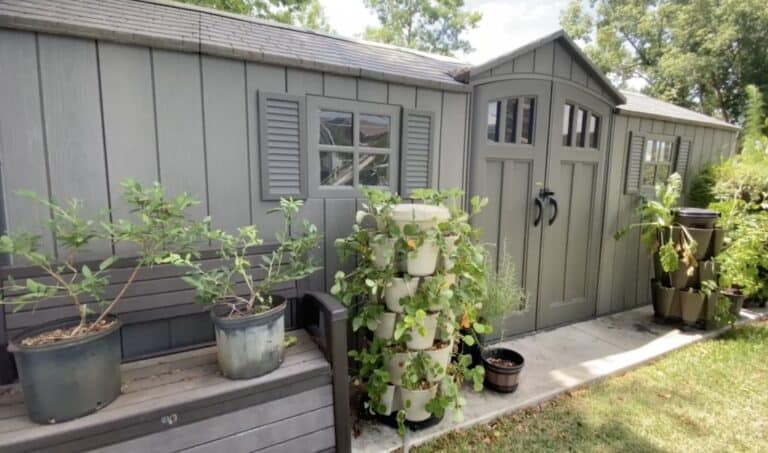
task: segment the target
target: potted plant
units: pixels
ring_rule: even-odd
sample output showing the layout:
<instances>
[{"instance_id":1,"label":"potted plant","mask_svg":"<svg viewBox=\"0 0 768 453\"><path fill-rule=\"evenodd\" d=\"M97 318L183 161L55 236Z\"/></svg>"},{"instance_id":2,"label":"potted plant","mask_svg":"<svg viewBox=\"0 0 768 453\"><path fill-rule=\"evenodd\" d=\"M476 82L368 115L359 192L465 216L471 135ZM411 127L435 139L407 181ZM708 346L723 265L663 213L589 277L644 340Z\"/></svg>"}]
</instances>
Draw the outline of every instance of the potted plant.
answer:
<instances>
[{"instance_id":1,"label":"potted plant","mask_svg":"<svg viewBox=\"0 0 768 453\"><path fill-rule=\"evenodd\" d=\"M677 315L675 304L679 300L674 289L683 289L691 286L697 264L695 254L698 244L690 234L687 227L676 221L676 205L682 190L682 180L678 173L672 173L665 184L658 184L655 189L656 199L643 198L635 214L641 221L622 227L614 236L616 240L623 239L633 228L640 228L641 238L650 255L654 257L655 277L652 282L652 296L655 315L659 318L666 318Z\"/></svg>"},{"instance_id":2,"label":"potted plant","mask_svg":"<svg viewBox=\"0 0 768 453\"><path fill-rule=\"evenodd\" d=\"M283 228L276 235L277 247L258 264L265 277L257 282L248 255L253 248L262 244L254 225L242 227L233 234L217 229L208 231L205 237L218 246L218 256L223 260L221 266L207 270L199 261L190 260L188 256L175 256L174 264L190 269L183 278L196 291L196 301L209 306L216 336L218 361L223 374L232 379L248 379L271 372L282 363L284 352L284 314L287 299L272 292L279 283L303 279L319 269L310 253L318 245L320 237L316 226L305 220L300 233L296 234L294 220L303 203L299 200L281 199L279 208L272 209L267 213L279 212L283 218Z\"/></svg>"},{"instance_id":3,"label":"potted plant","mask_svg":"<svg viewBox=\"0 0 768 453\"><path fill-rule=\"evenodd\" d=\"M403 406L402 410L404 419L413 422L421 422L431 417L432 413L427 408L427 404L437 395L438 385L429 377L443 373L440 366L433 362L426 353L420 352L414 355L408 362L401 377L401 395Z\"/></svg>"},{"instance_id":4,"label":"potted plant","mask_svg":"<svg viewBox=\"0 0 768 453\"><path fill-rule=\"evenodd\" d=\"M103 408L119 395L121 386L121 364L120 322L113 313L142 268L166 262L170 250L193 252L186 240L189 231L197 228L185 218L186 210L196 202L185 194L170 200L165 199L163 188L158 184L146 188L133 179L122 182L122 199L132 209L132 219L109 222L105 217L99 221L85 219L81 214L83 204L76 199L63 204L42 199L30 191L22 194L50 208L51 215L48 226L60 251L59 260L40 249L40 237L25 233L0 236L0 252L20 257L44 271L48 278L28 279L24 282L11 281L4 287L5 298L1 301L18 309L56 297L68 298L75 317L44 324L26 331L11 341L8 348L14 355L29 417L37 423L56 423L79 417ZM108 292L111 268L117 260L117 256L111 256L94 265L77 263L83 253L95 240L131 244L137 255L127 280Z\"/></svg>"},{"instance_id":5,"label":"potted plant","mask_svg":"<svg viewBox=\"0 0 768 453\"><path fill-rule=\"evenodd\" d=\"M522 312L526 309L527 295L520 285L512 257L507 252L504 244L497 269L489 259L488 266L485 297L479 311L479 317L486 324L490 325L488 334L497 328L500 332L500 339L504 339L504 320L508 317ZM485 370L485 384L490 388L499 392L510 393L517 389L520 374L524 365L524 360L521 354L509 348L497 347L482 348L476 352Z\"/></svg>"}]
</instances>

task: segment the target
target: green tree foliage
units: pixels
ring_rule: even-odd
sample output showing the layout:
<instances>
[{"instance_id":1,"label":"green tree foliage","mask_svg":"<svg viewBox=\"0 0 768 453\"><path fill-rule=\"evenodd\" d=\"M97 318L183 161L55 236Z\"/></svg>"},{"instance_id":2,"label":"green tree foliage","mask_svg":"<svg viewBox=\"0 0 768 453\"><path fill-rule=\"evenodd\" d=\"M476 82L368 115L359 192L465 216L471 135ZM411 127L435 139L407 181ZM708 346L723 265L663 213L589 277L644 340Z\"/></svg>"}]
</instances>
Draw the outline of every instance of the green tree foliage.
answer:
<instances>
[{"instance_id":1,"label":"green tree foliage","mask_svg":"<svg viewBox=\"0 0 768 453\"><path fill-rule=\"evenodd\" d=\"M181 2L220 10L238 14L246 15L304 27L309 29L326 32L332 31L319 0L176 0Z\"/></svg>"},{"instance_id":2,"label":"green tree foliage","mask_svg":"<svg viewBox=\"0 0 768 453\"><path fill-rule=\"evenodd\" d=\"M364 0L366 6L375 12L381 25L377 27L368 27L364 34L364 39L446 55L452 55L458 51L467 53L473 50L469 42L460 36L466 31L476 28L482 17L480 12L463 11L464 0Z\"/></svg>"},{"instance_id":3,"label":"green tree foliage","mask_svg":"<svg viewBox=\"0 0 768 453\"><path fill-rule=\"evenodd\" d=\"M561 24L570 35L587 43L586 54L602 69L621 84L634 77L642 78L648 83L646 91L653 96L712 115L718 115L728 122L741 122L744 117L746 101L746 85L755 84L765 92L768 87L768 9L764 0L591 0L586 4L580 0L573 1L561 14Z\"/></svg>"}]
</instances>

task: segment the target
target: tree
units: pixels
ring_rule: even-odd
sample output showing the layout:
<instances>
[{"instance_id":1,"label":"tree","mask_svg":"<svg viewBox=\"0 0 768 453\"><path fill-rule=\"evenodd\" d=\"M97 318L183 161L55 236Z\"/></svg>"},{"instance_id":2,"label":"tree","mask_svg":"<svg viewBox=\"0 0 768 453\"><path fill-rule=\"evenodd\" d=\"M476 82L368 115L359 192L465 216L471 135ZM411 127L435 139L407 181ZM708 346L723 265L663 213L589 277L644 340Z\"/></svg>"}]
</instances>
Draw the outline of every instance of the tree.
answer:
<instances>
[{"instance_id":1,"label":"tree","mask_svg":"<svg viewBox=\"0 0 768 453\"><path fill-rule=\"evenodd\" d=\"M238 14L251 16L304 27L309 29L328 32L332 31L319 0L177 0L181 2L220 10Z\"/></svg>"},{"instance_id":2,"label":"tree","mask_svg":"<svg viewBox=\"0 0 768 453\"><path fill-rule=\"evenodd\" d=\"M375 12L381 25L377 27L368 27L363 35L365 39L452 56L455 51L470 52L474 49L467 40L460 38L463 32L475 28L482 17L481 13L462 11L464 0L364 0L366 6Z\"/></svg>"},{"instance_id":3,"label":"tree","mask_svg":"<svg viewBox=\"0 0 768 453\"><path fill-rule=\"evenodd\" d=\"M587 43L586 54L604 71L621 85L634 76L645 80L647 93L683 106L696 109L706 114L719 116L726 121L740 123L744 120L747 84L753 84L768 93L768 14L765 0L589 0L587 7L581 0L573 0L561 15L561 24L570 35Z\"/></svg>"}]
</instances>

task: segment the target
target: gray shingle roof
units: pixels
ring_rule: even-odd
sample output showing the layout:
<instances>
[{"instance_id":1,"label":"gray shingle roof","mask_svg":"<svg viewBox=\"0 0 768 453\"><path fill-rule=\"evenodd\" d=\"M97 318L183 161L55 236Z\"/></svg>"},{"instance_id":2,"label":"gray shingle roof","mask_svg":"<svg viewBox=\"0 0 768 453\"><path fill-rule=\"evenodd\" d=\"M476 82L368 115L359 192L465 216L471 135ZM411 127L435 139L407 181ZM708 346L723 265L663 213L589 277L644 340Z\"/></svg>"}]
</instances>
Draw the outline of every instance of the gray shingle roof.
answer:
<instances>
[{"instance_id":1,"label":"gray shingle roof","mask_svg":"<svg viewBox=\"0 0 768 453\"><path fill-rule=\"evenodd\" d=\"M738 127L726 122L676 105L641 94L627 91L622 92L626 99L626 103L617 107L620 111L641 116L644 116L694 124L732 130L738 130Z\"/></svg>"},{"instance_id":2,"label":"gray shingle roof","mask_svg":"<svg viewBox=\"0 0 768 453\"><path fill-rule=\"evenodd\" d=\"M77 36L209 54L319 70L329 72L452 90L467 90L466 85L455 80L451 74L465 67L464 63L444 57L380 44L359 41L231 14L158 0L0 0L0 26Z\"/></svg>"}]
</instances>

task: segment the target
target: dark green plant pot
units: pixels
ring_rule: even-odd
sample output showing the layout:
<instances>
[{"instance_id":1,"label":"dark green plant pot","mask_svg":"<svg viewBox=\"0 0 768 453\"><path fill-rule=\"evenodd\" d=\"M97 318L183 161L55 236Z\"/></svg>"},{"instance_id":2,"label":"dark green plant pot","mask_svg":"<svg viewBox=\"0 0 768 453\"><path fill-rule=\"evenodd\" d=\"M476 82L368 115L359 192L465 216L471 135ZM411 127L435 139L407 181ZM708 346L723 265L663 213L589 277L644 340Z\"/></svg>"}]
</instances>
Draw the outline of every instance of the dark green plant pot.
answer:
<instances>
[{"instance_id":1,"label":"dark green plant pot","mask_svg":"<svg viewBox=\"0 0 768 453\"><path fill-rule=\"evenodd\" d=\"M41 346L23 346L21 340L55 329L73 327L79 323L79 318L60 320L25 331L9 344L8 350L14 354L28 415L32 421L42 424L58 423L77 418L100 410L118 397L121 389L121 322L112 316L114 322L109 328L95 334Z\"/></svg>"},{"instance_id":2,"label":"dark green plant pot","mask_svg":"<svg viewBox=\"0 0 768 453\"><path fill-rule=\"evenodd\" d=\"M670 286L679 289L685 289L692 286L692 284L696 281L695 270L690 276L688 273L690 267L686 265L684 261L680 260L678 269L670 274Z\"/></svg>"},{"instance_id":3,"label":"dark green plant pot","mask_svg":"<svg viewBox=\"0 0 768 453\"><path fill-rule=\"evenodd\" d=\"M719 255L722 250L724 242L725 236L725 230L721 228L714 228L713 230L711 242L710 241L709 255L710 257Z\"/></svg>"},{"instance_id":4,"label":"dark green plant pot","mask_svg":"<svg viewBox=\"0 0 768 453\"><path fill-rule=\"evenodd\" d=\"M738 318L740 316L740 312L743 307L745 297L741 291L733 288L730 288L722 291L722 295L728 298L730 302L730 310L733 315Z\"/></svg>"},{"instance_id":5,"label":"dark green plant pot","mask_svg":"<svg viewBox=\"0 0 768 453\"><path fill-rule=\"evenodd\" d=\"M695 258L700 261L708 257L708 253L710 248L710 244L713 233L713 228L702 228L688 227L687 229L691 237L697 244L696 252L694 254Z\"/></svg>"},{"instance_id":6,"label":"dark green plant pot","mask_svg":"<svg viewBox=\"0 0 768 453\"><path fill-rule=\"evenodd\" d=\"M704 302L704 295L698 291L695 290L691 291L678 291L678 299L680 300L681 312L682 321L687 325L695 325L699 319L702 313Z\"/></svg>"},{"instance_id":7,"label":"dark green plant pot","mask_svg":"<svg viewBox=\"0 0 768 453\"><path fill-rule=\"evenodd\" d=\"M230 379L248 379L267 374L278 368L284 359L284 313L286 306L286 299L281 296L272 296L274 307L268 311L252 315L232 318L226 317L230 309L228 305L215 305L211 311L217 343L217 352L219 365L223 374Z\"/></svg>"},{"instance_id":8,"label":"dark green plant pot","mask_svg":"<svg viewBox=\"0 0 768 453\"><path fill-rule=\"evenodd\" d=\"M654 280L652 283L652 297L654 313L657 318L667 319L672 317L673 304L676 292L674 288L662 286L658 281Z\"/></svg>"}]
</instances>

